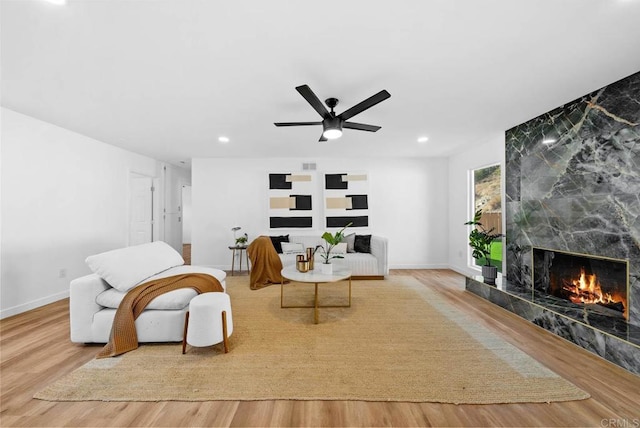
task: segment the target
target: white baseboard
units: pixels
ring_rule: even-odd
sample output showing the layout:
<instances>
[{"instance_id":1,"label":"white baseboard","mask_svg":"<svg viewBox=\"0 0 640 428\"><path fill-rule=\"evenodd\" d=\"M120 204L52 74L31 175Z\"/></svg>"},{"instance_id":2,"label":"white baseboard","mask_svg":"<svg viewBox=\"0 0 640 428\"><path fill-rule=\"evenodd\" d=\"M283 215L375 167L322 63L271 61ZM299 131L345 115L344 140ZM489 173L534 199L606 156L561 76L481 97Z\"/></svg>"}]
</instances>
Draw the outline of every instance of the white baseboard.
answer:
<instances>
[{"instance_id":1,"label":"white baseboard","mask_svg":"<svg viewBox=\"0 0 640 428\"><path fill-rule=\"evenodd\" d=\"M6 309L0 310L0 319L2 319L28 311L69 297L69 290L48 296L29 302L12 307Z\"/></svg>"},{"instance_id":2,"label":"white baseboard","mask_svg":"<svg viewBox=\"0 0 640 428\"><path fill-rule=\"evenodd\" d=\"M464 267L452 265L448 265L450 266L448 268L464 276L468 276L468 277L480 275L482 270L478 269L474 269L469 267Z\"/></svg>"},{"instance_id":3,"label":"white baseboard","mask_svg":"<svg viewBox=\"0 0 640 428\"><path fill-rule=\"evenodd\" d=\"M446 264L418 264L420 265L414 264L395 264L389 266L389 269L448 269L450 265Z\"/></svg>"}]
</instances>

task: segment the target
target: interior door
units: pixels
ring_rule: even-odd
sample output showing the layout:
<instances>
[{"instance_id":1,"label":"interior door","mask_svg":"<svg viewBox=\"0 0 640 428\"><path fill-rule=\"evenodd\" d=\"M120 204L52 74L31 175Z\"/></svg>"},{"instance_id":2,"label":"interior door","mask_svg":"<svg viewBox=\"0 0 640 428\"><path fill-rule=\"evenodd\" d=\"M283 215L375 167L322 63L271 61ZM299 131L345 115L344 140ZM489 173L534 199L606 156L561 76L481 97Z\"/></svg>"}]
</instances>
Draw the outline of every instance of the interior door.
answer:
<instances>
[{"instance_id":1,"label":"interior door","mask_svg":"<svg viewBox=\"0 0 640 428\"><path fill-rule=\"evenodd\" d=\"M130 216L129 239L129 245L136 245L151 242L153 241L153 225L154 221L153 216L153 179L149 177L132 174L130 178Z\"/></svg>"},{"instance_id":2,"label":"interior door","mask_svg":"<svg viewBox=\"0 0 640 428\"><path fill-rule=\"evenodd\" d=\"M177 168L167 165L164 169L164 209L163 213L164 227L164 231L163 240L181 254L183 250L182 233L182 216L181 197L183 180Z\"/></svg>"}]
</instances>

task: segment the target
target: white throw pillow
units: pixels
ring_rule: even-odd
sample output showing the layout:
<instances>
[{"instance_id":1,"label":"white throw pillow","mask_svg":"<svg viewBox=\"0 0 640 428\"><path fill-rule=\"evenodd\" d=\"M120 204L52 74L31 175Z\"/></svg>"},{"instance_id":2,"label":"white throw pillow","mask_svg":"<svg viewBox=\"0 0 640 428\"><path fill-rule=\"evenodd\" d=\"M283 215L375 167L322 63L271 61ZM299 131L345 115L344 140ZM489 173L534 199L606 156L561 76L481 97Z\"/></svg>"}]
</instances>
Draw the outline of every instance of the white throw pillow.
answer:
<instances>
[{"instance_id":1,"label":"white throw pillow","mask_svg":"<svg viewBox=\"0 0 640 428\"><path fill-rule=\"evenodd\" d=\"M181 255L165 242L158 241L114 250L87 257L85 261L91 270L106 281L109 285L121 291L127 291L152 276L175 266L183 265L184 261Z\"/></svg>"},{"instance_id":2,"label":"white throw pillow","mask_svg":"<svg viewBox=\"0 0 640 428\"><path fill-rule=\"evenodd\" d=\"M347 244L347 252L350 253L355 253L355 247L354 249L355 239L355 232L350 234L343 237L342 242L346 242Z\"/></svg>"},{"instance_id":3,"label":"white throw pillow","mask_svg":"<svg viewBox=\"0 0 640 428\"><path fill-rule=\"evenodd\" d=\"M285 254L301 254L305 252L304 247L302 243L291 243L283 242L281 243L282 249L282 253Z\"/></svg>"},{"instance_id":4,"label":"white throw pillow","mask_svg":"<svg viewBox=\"0 0 640 428\"><path fill-rule=\"evenodd\" d=\"M342 242L338 244L332 249L332 253L335 254L343 255L347 253L347 244L346 242Z\"/></svg>"}]
</instances>

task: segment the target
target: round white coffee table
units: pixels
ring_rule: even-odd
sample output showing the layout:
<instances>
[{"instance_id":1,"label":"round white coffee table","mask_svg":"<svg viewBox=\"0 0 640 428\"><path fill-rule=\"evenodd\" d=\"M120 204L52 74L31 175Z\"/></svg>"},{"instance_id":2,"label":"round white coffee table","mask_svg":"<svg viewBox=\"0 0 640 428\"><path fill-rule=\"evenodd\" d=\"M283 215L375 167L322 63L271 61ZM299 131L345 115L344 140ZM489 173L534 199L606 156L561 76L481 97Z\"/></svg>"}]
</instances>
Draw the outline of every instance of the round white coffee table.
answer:
<instances>
[{"instance_id":1,"label":"round white coffee table","mask_svg":"<svg viewBox=\"0 0 640 428\"><path fill-rule=\"evenodd\" d=\"M319 269L306 272L300 272L293 266L284 268L281 272L283 279L281 283L281 308L314 308L314 323L318 325L318 314L319 308L330 308L351 307L351 271L347 269L340 269L334 270L332 274L322 274ZM288 279L292 281L303 283L315 284L315 290L314 305L284 305L284 279ZM344 305L320 305L318 297L318 284L337 282L348 279L349 293L348 304Z\"/></svg>"}]
</instances>

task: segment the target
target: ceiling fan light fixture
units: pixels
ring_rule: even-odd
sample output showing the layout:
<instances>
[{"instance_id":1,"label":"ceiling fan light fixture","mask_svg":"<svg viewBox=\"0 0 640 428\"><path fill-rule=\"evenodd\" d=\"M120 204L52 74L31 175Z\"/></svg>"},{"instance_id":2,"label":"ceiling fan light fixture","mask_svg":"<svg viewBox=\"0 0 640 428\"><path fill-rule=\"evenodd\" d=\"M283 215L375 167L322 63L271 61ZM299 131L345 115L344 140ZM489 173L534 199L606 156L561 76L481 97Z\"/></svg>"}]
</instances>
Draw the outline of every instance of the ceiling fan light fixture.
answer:
<instances>
[{"instance_id":1,"label":"ceiling fan light fixture","mask_svg":"<svg viewBox=\"0 0 640 428\"><path fill-rule=\"evenodd\" d=\"M323 134L324 137L330 140L340 138L342 134L342 130L341 130L337 128L329 128L324 131Z\"/></svg>"},{"instance_id":2,"label":"ceiling fan light fixture","mask_svg":"<svg viewBox=\"0 0 640 428\"><path fill-rule=\"evenodd\" d=\"M340 119L336 117L328 118L323 121L323 126L324 130L323 133L323 137L330 140L340 138L342 135L342 125Z\"/></svg>"}]
</instances>

